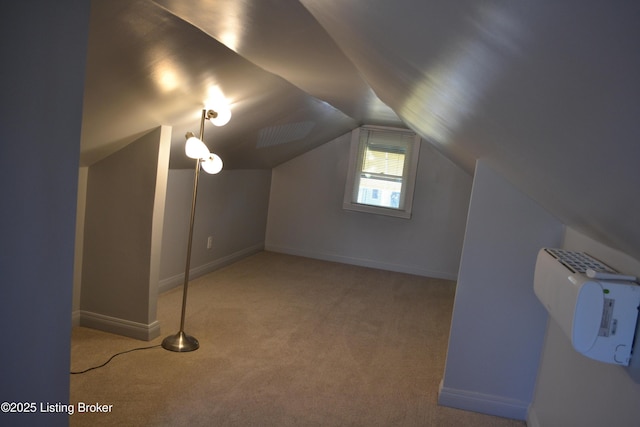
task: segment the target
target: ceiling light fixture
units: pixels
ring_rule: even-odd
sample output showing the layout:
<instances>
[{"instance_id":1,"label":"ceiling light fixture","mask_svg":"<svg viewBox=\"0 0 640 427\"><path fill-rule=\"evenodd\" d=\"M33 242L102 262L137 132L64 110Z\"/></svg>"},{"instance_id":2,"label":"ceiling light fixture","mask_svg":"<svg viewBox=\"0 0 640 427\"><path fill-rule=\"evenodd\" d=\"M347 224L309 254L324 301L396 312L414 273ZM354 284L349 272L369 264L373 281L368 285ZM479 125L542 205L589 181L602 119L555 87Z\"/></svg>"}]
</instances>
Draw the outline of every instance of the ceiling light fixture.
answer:
<instances>
[{"instance_id":1,"label":"ceiling light fixture","mask_svg":"<svg viewBox=\"0 0 640 427\"><path fill-rule=\"evenodd\" d=\"M180 328L178 334L167 336L162 343L162 347L168 350L178 352L187 352L196 350L200 347L198 340L192 336L185 334L184 329L191 253L197 194L198 180L201 167L209 174L217 174L223 169L223 162L219 156L211 152L203 141L204 137L204 124L206 120L210 120L215 126L222 126L230 121L231 113L228 109L222 109L218 111L204 109L202 112L200 128L200 134L198 139L192 132L188 132L185 136L187 140L185 144L185 152L188 157L196 160L192 201L185 271L184 278L182 308Z\"/></svg>"}]
</instances>

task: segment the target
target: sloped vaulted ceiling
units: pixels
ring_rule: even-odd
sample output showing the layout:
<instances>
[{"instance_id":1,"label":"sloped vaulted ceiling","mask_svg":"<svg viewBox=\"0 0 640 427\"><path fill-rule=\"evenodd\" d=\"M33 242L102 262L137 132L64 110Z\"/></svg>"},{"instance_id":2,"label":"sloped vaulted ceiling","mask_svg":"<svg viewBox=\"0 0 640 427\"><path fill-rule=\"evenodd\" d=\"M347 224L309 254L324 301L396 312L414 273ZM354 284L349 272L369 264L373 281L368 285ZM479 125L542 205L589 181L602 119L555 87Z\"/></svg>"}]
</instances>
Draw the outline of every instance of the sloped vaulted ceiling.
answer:
<instances>
[{"instance_id":1,"label":"sloped vaulted ceiling","mask_svg":"<svg viewBox=\"0 0 640 427\"><path fill-rule=\"evenodd\" d=\"M352 61L382 100L394 110L402 120L465 169L472 170L476 159L485 158L512 182L567 224L640 260L640 166L640 25L640 4L631 2L551 1L377 1L301 0Z\"/></svg>"},{"instance_id":2,"label":"sloped vaulted ceiling","mask_svg":"<svg viewBox=\"0 0 640 427\"><path fill-rule=\"evenodd\" d=\"M472 173L476 159L485 158L505 177L567 224L640 260L640 203L638 199L640 146L640 82L640 5L636 2L604 2L597 0L487 0L425 1L403 0L156 0L92 0L83 133L83 164L88 164L161 123L174 126L171 167L191 167L182 159L183 132L197 130L200 111L208 96L223 96L231 105L234 117L225 128L207 128L206 142L232 168L270 168L362 124L409 126L461 167Z\"/></svg>"},{"instance_id":3,"label":"sloped vaulted ceiling","mask_svg":"<svg viewBox=\"0 0 640 427\"><path fill-rule=\"evenodd\" d=\"M201 108L220 99L229 104L233 114L233 120L223 128L206 128L205 137L210 148L222 156L227 168L270 168L347 132L363 123L404 126L396 114L378 99L350 62L323 29L301 4L295 1L209 1L173 2L169 1L93 0L92 5L83 129L83 163L88 164L125 145L137 135L161 124L174 126L171 168L192 167L183 154L184 132L198 130Z\"/></svg>"}]
</instances>

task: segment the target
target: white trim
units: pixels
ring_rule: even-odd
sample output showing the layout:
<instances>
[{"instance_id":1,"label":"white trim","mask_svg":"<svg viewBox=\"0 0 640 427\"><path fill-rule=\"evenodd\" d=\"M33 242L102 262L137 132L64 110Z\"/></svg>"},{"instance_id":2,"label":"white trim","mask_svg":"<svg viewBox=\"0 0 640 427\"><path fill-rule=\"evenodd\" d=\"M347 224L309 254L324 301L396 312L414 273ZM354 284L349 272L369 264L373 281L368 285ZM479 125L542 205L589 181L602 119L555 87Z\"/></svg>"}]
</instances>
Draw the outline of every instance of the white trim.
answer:
<instances>
[{"instance_id":1,"label":"white trim","mask_svg":"<svg viewBox=\"0 0 640 427\"><path fill-rule=\"evenodd\" d=\"M211 272L254 254L264 250L264 244L261 243L233 253L200 266L189 269L189 276L190 280ZM184 273L183 273L165 278L159 281L158 292L160 294L182 285L184 281Z\"/></svg>"},{"instance_id":2,"label":"white trim","mask_svg":"<svg viewBox=\"0 0 640 427\"><path fill-rule=\"evenodd\" d=\"M80 326L87 327L126 336L137 339L148 341L160 336L160 325L157 320L149 324L145 324L124 319L114 317L92 312L80 310Z\"/></svg>"},{"instance_id":3,"label":"white trim","mask_svg":"<svg viewBox=\"0 0 640 427\"><path fill-rule=\"evenodd\" d=\"M409 129L378 126L373 126L365 125L353 130L351 134L349 163L343 198L343 209L373 214L377 214L406 219L410 219L412 210L415 184L417 174L419 154L421 142L421 137ZM408 163L403 181L405 187L402 192L401 201L402 208L400 209L357 203L357 184L361 171L364 146L360 138L361 131L376 131L387 132L401 133L409 135L413 135L413 141L410 145L410 149L407 157Z\"/></svg>"},{"instance_id":4,"label":"white trim","mask_svg":"<svg viewBox=\"0 0 640 427\"><path fill-rule=\"evenodd\" d=\"M356 257L352 257L331 253L305 250L287 247L272 245L266 245L265 250L273 252L281 253L328 261L337 262L345 264L354 265L396 272L416 275L425 277L457 281L457 273L452 273L425 269L419 266L403 265Z\"/></svg>"},{"instance_id":5,"label":"white trim","mask_svg":"<svg viewBox=\"0 0 640 427\"><path fill-rule=\"evenodd\" d=\"M72 327L80 326L81 311L80 310L76 310L72 312Z\"/></svg>"},{"instance_id":6,"label":"white trim","mask_svg":"<svg viewBox=\"0 0 640 427\"><path fill-rule=\"evenodd\" d=\"M442 381L439 388L438 405L446 406L476 412L507 418L521 420L526 420L529 403L510 398L465 390L461 390L444 387Z\"/></svg>"}]
</instances>

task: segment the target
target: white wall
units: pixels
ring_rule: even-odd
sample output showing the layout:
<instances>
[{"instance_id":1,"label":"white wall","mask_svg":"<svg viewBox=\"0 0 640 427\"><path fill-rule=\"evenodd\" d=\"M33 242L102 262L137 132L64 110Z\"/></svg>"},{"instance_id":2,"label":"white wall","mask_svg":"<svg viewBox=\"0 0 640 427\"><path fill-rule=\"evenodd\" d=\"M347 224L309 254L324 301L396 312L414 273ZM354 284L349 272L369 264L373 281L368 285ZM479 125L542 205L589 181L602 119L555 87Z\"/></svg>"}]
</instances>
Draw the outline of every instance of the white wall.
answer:
<instances>
[{"instance_id":1,"label":"white wall","mask_svg":"<svg viewBox=\"0 0 640 427\"><path fill-rule=\"evenodd\" d=\"M196 208L190 274L190 278L194 278L248 255L263 249L271 179L271 170L224 170L216 175L200 173ZM160 273L160 292L165 291L183 283L186 260L187 245L193 188L194 170L184 170L172 169L169 173L166 199ZM213 247L207 250L207 240L208 236L213 236Z\"/></svg>"},{"instance_id":2,"label":"white wall","mask_svg":"<svg viewBox=\"0 0 640 427\"><path fill-rule=\"evenodd\" d=\"M456 279L471 186L471 177L444 157L429 144L423 141L421 146L412 216L409 220L343 210L342 205L349 158L350 134L346 134L275 168L273 172L266 240L266 249L274 251L439 278Z\"/></svg>"},{"instance_id":3,"label":"white wall","mask_svg":"<svg viewBox=\"0 0 640 427\"><path fill-rule=\"evenodd\" d=\"M34 402L69 403L70 336L74 251L74 236L82 111L82 100L90 2L61 0L57 2L41 1L2 2L0 9L0 56L4 62L0 84L0 193L2 197L0 232L0 322L3 326L3 347L0 353L0 402ZM15 426L68 426L69 415L65 413L41 413L0 413L0 424Z\"/></svg>"},{"instance_id":4,"label":"white wall","mask_svg":"<svg viewBox=\"0 0 640 427\"><path fill-rule=\"evenodd\" d=\"M557 247L561 242L563 227L561 223L491 169L485 161L477 161L453 313L445 371L439 397L440 404L517 419L525 419L532 398L545 328L547 314L533 293L533 276L538 249L545 246Z\"/></svg>"},{"instance_id":5,"label":"white wall","mask_svg":"<svg viewBox=\"0 0 640 427\"><path fill-rule=\"evenodd\" d=\"M534 399L528 418L528 424L532 427L562 426L567 427L598 427L602 426L633 427L640 425L640 381L634 381L626 368L594 361L574 351L568 339L554 321L549 318ZM587 237L572 229L567 229L563 246L566 249L586 252L623 273L640 276L640 262ZM640 355L636 354L632 361L632 365L640 366ZM640 368L635 367L636 373Z\"/></svg>"},{"instance_id":6,"label":"white wall","mask_svg":"<svg viewBox=\"0 0 640 427\"><path fill-rule=\"evenodd\" d=\"M162 126L147 133L125 147L89 167L87 184L82 266L82 285L80 297L80 325L96 328L137 338L149 340L159 335L159 325L156 319L156 308L160 262L160 249L171 135L171 127Z\"/></svg>"}]
</instances>

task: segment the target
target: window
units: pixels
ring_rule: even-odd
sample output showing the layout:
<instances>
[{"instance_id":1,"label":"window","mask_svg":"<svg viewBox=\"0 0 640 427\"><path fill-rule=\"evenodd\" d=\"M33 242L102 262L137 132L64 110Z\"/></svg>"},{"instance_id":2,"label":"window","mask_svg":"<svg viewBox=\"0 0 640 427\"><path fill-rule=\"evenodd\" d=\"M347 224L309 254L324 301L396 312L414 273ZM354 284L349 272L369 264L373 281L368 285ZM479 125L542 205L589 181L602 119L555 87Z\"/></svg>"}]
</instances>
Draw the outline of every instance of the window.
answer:
<instances>
[{"instance_id":1,"label":"window","mask_svg":"<svg viewBox=\"0 0 640 427\"><path fill-rule=\"evenodd\" d=\"M352 132L349 168L345 190L343 208L358 211L381 214L405 218L411 218L412 199L419 153L420 137L408 130L382 127L372 127L366 126L356 129Z\"/></svg>"}]
</instances>

